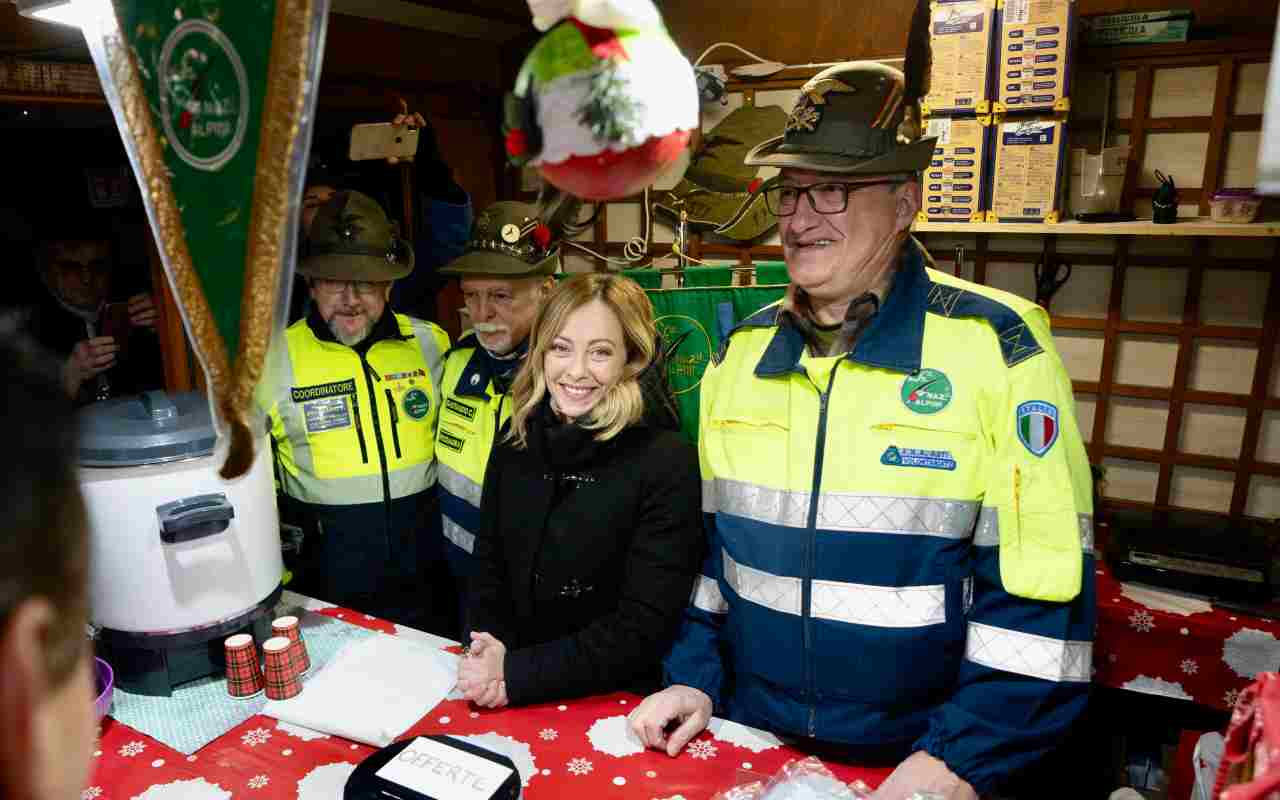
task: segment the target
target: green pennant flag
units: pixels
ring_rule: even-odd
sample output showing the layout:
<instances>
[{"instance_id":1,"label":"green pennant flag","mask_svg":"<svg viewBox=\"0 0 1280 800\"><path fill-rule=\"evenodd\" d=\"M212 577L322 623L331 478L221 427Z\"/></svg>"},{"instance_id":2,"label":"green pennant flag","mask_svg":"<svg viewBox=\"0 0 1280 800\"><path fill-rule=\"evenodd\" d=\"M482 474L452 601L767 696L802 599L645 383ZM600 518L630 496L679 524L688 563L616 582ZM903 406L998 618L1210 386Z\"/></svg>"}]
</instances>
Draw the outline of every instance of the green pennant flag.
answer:
<instances>
[{"instance_id":1,"label":"green pennant flag","mask_svg":"<svg viewBox=\"0 0 1280 800\"><path fill-rule=\"evenodd\" d=\"M84 32L140 185L165 268L194 349L205 372L219 429L231 435L222 477L233 478L250 467L254 451L253 398L273 335L281 329L294 258L294 241L329 0L113 0L108 8L95 8Z\"/></svg>"}]
</instances>

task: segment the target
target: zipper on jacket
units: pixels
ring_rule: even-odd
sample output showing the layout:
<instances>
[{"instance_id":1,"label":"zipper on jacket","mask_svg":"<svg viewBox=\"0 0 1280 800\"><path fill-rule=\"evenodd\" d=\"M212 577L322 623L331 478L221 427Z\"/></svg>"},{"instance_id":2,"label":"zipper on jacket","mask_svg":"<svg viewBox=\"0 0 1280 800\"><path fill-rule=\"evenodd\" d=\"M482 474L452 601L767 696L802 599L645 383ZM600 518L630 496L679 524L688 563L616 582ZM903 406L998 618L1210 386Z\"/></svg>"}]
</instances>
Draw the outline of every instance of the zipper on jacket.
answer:
<instances>
[{"instance_id":1,"label":"zipper on jacket","mask_svg":"<svg viewBox=\"0 0 1280 800\"><path fill-rule=\"evenodd\" d=\"M398 412L392 392L389 388L384 388L390 413L392 429L392 436L395 453L397 459L402 458L401 446L398 434Z\"/></svg>"},{"instance_id":2,"label":"zipper on jacket","mask_svg":"<svg viewBox=\"0 0 1280 800\"><path fill-rule=\"evenodd\" d=\"M806 686L810 704L808 734L811 738L816 737L816 703L811 624L812 584L816 570L816 527L820 496L821 477L824 463L826 430L830 396L838 366L837 364L831 371L825 393L810 378L810 383L818 390L820 402L810 506L807 528L806 553L807 568L802 583L802 624Z\"/></svg>"},{"instance_id":3,"label":"zipper on jacket","mask_svg":"<svg viewBox=\"0 0 1280 800\"><path fill-rule=\"evenodd\" d=\"M355 428L360 448L362 463L369 463L367 447L361 418L357 392L351 395L352 411L355 423Z\"/></svg>"},{"instance_id":4,"label":"zipper on jacket","mask_svg":"<svg viewBox=\"0 0 1280 800\"><path fill-rule=\"evenodd\" d=\"M378 452L383 490L383 499L385 524L384 531L388 563L392 557L391 537L392 533L392 519L388 464L382 435L376 398L376 392L371 375L376 376L366 358L367 353L358 354L362 364L366 383L369 394L374 437Z\"/></svg>"}]
</instances>

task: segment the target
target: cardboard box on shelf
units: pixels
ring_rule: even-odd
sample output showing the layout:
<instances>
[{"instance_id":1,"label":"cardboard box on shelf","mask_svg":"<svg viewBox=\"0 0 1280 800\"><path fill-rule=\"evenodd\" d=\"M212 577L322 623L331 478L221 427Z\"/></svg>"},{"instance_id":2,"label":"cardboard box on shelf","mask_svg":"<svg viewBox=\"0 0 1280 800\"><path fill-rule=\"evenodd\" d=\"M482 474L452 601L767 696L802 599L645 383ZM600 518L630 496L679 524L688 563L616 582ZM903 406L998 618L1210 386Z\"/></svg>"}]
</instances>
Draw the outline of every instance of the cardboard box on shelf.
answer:
<instances>
[{"instance_id":1,"label":"cardboard box on shelf","mask_svg":"<svg viewBox=\"0 0 1280 800\"><path fill-rule=\"evenodd\" d=\"M992 154L992 118L987 115L974 118L956 118L936 117L928 119L926 136L938 136L933 159L923 178L923 200L919 220L937 222L984 222L989 200L988 189Z\"/></svg>"},{"instance_id":2,"label":"cardboard box on shelf","mask_svg":"<svg viewBox=\"0 0 1280 800\"><path fill-rule=\"evenodd\" d=\"M996 0L944 0L931 4L930 30L932 57L929 93L922 102L925 115L985 114L991 112L991 84L996 36Z\"/></svg>"},{"instance_id":3,"label":"cardboard box on shelf","mask_svg":"<svg viewBox=\"0 0 1280 800\"><path fill-rule=\"evenodd\" d=\"M987 215L988 222L1058 222L1061 216L1062 188L1065 174L1067 129L1063 120L1052 118L997 118L994 122L994 161L991 184L991 208Z\"/></svg>"},{"instance_id":4,"label":"cardboard box on shelf","mask_svg":"<svg viewBox=\"0 0 1280 800\"><path fill-rule=\"evenodd\" d=\"M1074 0L1000 0L997 16L999 27L994 110L998 113L1042 113L1067 112L1070 107L1070 76L1075 30L1076 7Z\"/></svg>"}]
</instances>

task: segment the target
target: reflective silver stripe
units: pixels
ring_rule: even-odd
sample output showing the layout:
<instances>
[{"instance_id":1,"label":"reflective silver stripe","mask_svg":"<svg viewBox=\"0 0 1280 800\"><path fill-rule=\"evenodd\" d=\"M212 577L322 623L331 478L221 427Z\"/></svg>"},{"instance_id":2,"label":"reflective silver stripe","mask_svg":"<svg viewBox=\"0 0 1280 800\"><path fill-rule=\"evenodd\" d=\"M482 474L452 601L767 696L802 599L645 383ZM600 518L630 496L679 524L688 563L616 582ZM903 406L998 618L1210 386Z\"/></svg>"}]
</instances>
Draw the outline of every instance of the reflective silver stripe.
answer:
<instances>
[{"instance_id":1,"label":"reflective silver stripe","mask_svg":"<svg viewBox=\"0 0 1280 800\"><path fill-rule=\"evenodd\" d=\"M974 535L973 544L980 547L995 547L1000 545L998 511L995 507L983 506L980 513ZM1093 514L1077 514L1079 533L1082 551L1087 554L1094 555L1094 543Z\"/></svg>"},{"instance_id":2,"label":"reflective silver stripe","mask_svg":"<svg viewBox=\"0 0 1280 800\"><path fill-rule=\"evenodd\" d=\"M482 493L482 486L448 465L440 462L437 470L438 480L440 487L476 508L480 508Z\"/></svg>"},{"instance_id":3,"label":"reflective silver stripe","mask_svg":"<svg viewBox=\"0 0 1280 800\"><path fill-rule=\"evenodd\" d=\"M1091 680L1092 642L1062 640L971 622L968 626L966 646L966 659L990 668L1056 682L1087 682Z\"/></svg>"},{"instance_id":4,"label":"reflective silver stripe","mask_svg":"<svg viewBox=\"0 0 1280 800\"><path fill-rule=\"evenodd\" d=\"M1094 541L1093 514L1079 514L1078 517L1082 550L1088 554L1095 554Z\"/></svg>"},{"instance_id":5,"label":"reflective silver stripe","mask_svg":"<svg viewBox=\"0 0 1280 800\"><path fill-rule=\"evenodd\" d=\"M718 507L716 491L716 480L702 480L702 509L704 513L712 514L718 511Z\"/></svg>"},{"instance_id":6,"label":"reflective silver stripe","mask_svg":"<svg viewBox=\"0 0 1280 800\"><path fill-rule=\"evenodd\" d=\"M281 474L282 487L287 495L303 502L330 505L349 505L382 502L383 498L381 473L360 476L320 478L309 472L294 474L282 469ZM420 493L431 487L432 473L431 464L423 463L389 472L388 479L391 499L398 499Z\"/></svg>"},{"instance_id":7,"label":"reflective silver stripe","mask_svg":"<svg viewBox=\"0 0 1280 800\"><path fill-rule=\"evenodd\" d=\"M801 612L801 580L797 578L779 576L739 564L726 551L722 551L723 555L723 571L726 582L742 599L780 612L798 616Z\"/></svg>"},{"instance_id":8,"label":"reflective silver stripe","mask_svg":"<svg viewBox=\"0 0 1280 800\"><path fill-rule=\"evenodd\" d=\"M816 526L824 530L936 536L941 538L962 539L970 537L979 508L979 502L928 498L866 495L828 492L820 495ZM811 492L774 489L740 481L717 478L715 491L719 511L761 522L799 528L807 527Z\"/></svg>"},{"instance_id":9,"label":"reflective silver stripe","mask_svg":"<svg viewBox=\"0 0 1280 800\"><path fill-rule=\"evenodd\" d=\"M998 508L990 506L983 506L980 511L973 539L973 545L981 547L999 547L999 527Z\"/></svg>"},{"instance_id":10,"label":"reflective silver stripe","mask_svg":"<svg viewBox=\"0 0 1280 800\"><path fill-rule=\"evenodd\" d=\"M447 516L443 516L442 523L442 530L445 538L469 554L474 553L475 535L459 525Z\"/></svg>"},{"instance_id":11,"label":"reflective silver stripe","mask_svg":"<svg viewBox=\"0 0 1280 800\"><path fill-rule=\"evenodd\" d=\"M710 613L721 614L727 613L728 605L721 592L717 581L704 575L699 575L695 582L690 602L692 606Z\"/></svg>"},{"instance_id":12,"label":"reflective silver stripe","mask_svg":"<svg viewBox=\"0 0 1280 800\"><path fill-rule=\"evenodd\" d=\"M890 587L821 580L813 580L811 611L814 618L886 628L907 628L928 626L945 622L945 588L941 585ZM722 556L726 583L743 599L780 612L797 616L801 614L802 579L776 575L738 563L724 550ZM710 611L715 609L698 602L706 578L701 578L693 604Z\"/></svg>"},{"instance_id":13,"label":"reflective silver stripe","mask_svg":"<svg viewBox=\"0 0 1280 800\"><path fill-rule=\"evenodd\" d=\"M812 581L811 614L815 618L886 628L915 628L939 624L946 622L945 603L945 587L941 585L890 587L820 580Z\"/></svg>"},{"instance_id":14,"label":"reflective silver stripe","mask_svg":"<svg viewBox=\"0 0 1280 800\"><path fill-rule=\"evenodd\" d=\"M434 410L438 419L439 410L443 401L443 375L444 363L436 340L431 331L431 326L421 321L406 317L409 321L418 344L423 356L431 382L433 394Z\"/></svg>"}]
</instances>

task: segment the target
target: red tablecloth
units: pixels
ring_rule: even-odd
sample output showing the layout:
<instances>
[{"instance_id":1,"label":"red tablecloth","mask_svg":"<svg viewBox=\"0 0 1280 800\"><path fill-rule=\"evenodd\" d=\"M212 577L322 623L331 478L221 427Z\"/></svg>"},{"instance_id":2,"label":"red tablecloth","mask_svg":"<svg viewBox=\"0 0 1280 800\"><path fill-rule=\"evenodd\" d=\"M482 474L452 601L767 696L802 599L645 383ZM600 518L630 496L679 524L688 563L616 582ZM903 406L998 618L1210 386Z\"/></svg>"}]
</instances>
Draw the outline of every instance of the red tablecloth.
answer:
<instances>
[{"instance_id":1,"label":"red tablecloth","mask_svg":"<svg viewBox=\"0 0 1280 800\"><path fill-rule=\"evenodd\" d=\"M596 750L587 733L599 721L627 714L639 697L621 693L561 703L494 711L478 710L461 701L445 701L411 729L410 734L439 733L470 735L496 734L528 747L535 770L524 791L530 799L582 797L646 800L679 796L694 800L757 776L743 776L743 772L771 775L789 760L803 755L784 745L756 751L706 732L674 759L653 751L618 757ZM82 798L101 800L226 800L230 798L293 798L300 800L340 800L344 783L356 764L375 751L367 746L280 725L274 718L258 715L188 757L107 717L96 749L91 781ZM882 781L889 770L827 764L845 782L860 778L873 786ZM387 633L396 633L393 625L336 607L318 612Z\"/></svg>"},{"instance_id":2,"label":"red tablecloth","mask_svg":"<svg viewBox=\"0 0 1280 800\"><path fill-rule=\"evenodd\" d=\"M1229 710L1240 690L1247 686L1257 672L1280 670L1280 622L1212 607L1207 603L1119 583L1104 564L1097 569L1098 624L1094 650L1095 682L1110 687L1193 701L1208 707Z\"/></svg>"}]
</instances>

